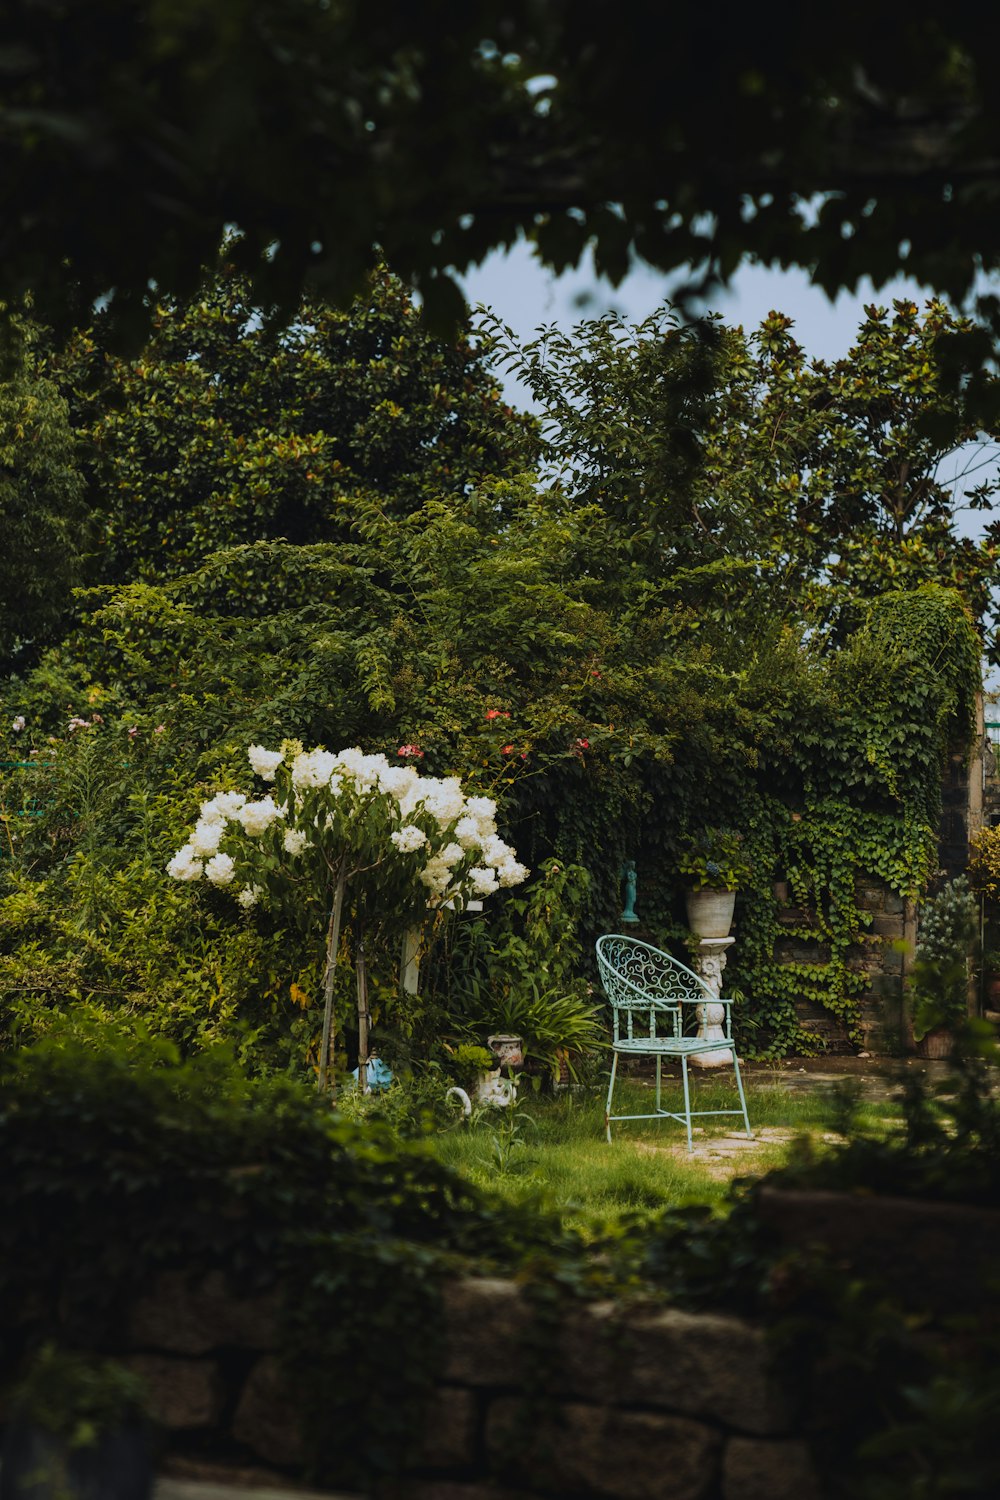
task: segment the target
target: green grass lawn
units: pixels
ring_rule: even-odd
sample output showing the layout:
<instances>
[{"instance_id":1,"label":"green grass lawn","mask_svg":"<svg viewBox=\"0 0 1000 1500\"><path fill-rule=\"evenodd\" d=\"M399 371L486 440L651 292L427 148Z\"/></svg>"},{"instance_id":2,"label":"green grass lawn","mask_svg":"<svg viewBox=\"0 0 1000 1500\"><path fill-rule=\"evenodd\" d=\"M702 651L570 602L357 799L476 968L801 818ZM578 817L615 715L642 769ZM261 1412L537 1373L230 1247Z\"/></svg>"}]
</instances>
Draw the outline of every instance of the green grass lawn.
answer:
<instances>
[{"instance_id":1,"label":"green grass lawn","mask_svg":"<svg viewBox=\"0 0 1000 1500\"><path fill-rule=\"evenodd\" d=\"M706 1121L695 1137L695 1154L688 1155L684 1125L670 1120L615 1124L611 1146L604 1136L604 1089L567 1091L554 1097L533 1093L523 1086L515 1110L477 1110L470 1122L436 1136L433 1147L440 1158L471 1181L515 1200L535 1199L584 1228L596 1230L607 1221L635 1211L701 1202L721 1208L734 1178L758 1176L784 1163L795 1137L808 1136L818 1149L839 1138L846 1121L829 1090L781 1088L765 1073L746 1080L748 1107L755 1140L747 1142L740 1116ZM853 1114L853 1127L877 1133L889 1129L900 1112L894 1103L865 1101ZM731 1074L725 1079L697 1078L695 1106L705 1108L731 1108L736 1101ZM631 1080L616 1089L615 1112L641 1112L652 1108L653 1087ZM680 1109L680 1082L665 1081L663 1106Z\"/></svg>"}]
</instances>

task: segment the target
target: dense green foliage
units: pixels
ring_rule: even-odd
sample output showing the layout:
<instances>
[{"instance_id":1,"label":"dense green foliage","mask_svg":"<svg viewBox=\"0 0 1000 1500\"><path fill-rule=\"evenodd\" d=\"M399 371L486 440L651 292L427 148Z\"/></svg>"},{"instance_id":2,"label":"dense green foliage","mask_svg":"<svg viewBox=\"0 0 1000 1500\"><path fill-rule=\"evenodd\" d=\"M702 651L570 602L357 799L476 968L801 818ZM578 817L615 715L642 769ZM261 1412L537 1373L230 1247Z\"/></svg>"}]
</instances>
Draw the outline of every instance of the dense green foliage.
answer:
<instances>
[{"instance_id":1,"label":"dense green foliage","mask_svg":"<svg viewBox=\"0 0 1000 1500\"><path fill-rule=\"evenodd\" d=\"M399 282L381 267L348 313L303 301L290 328L273 330L254 306L248 280L230 263L189 302L157 304L150 338L138 359L125 360L108 351L103 321L50 356L49 371L70 404L91 506L101 519L101 553L90 581L156 580L176 577L223 548L279 539L298 547L348 538L360 501L378 506L388 518L401 519L428 501L460 497L485 478L497 478L531 464L531 419L516 417L501 400L497 383L467 339L449 345L431 338Z\"/></svg>"},{"instance_id":2,"label":"dense green foliage","mask_svg":"<svg viewBox=\"0 0 1000 1500\"><path fill-rule=\"evenodd\" d=\"M393 281L382 273L350 316L303 308L291 332L276 336L252 316L246 284L231 271L185 308L162 307L151 344L135 361L99 354L95 335L50 356L72 403L81 467L103 519L102 586L82 598L80 624L4 692L8 848L0 910L0 1029L8 1042L81 1005L163 1032L188 1049L225 1035L262 1071L316 1056L320 974L295 925L166 885L164 869L206 794L243 782L246 745L282 739L418 757L422 767L500 801L500 831L537 875L522 897L493 896L483 919L439 917L425 925L421 997L399 995L398 954L385 947L371 962L377 1044L402 1063L505 1027L522 1031L549 1068L594 1037L587 959L591 937L617 925L624 860L637 861L639 914L654 942L684 948L682 855L712 827L732 830L749 864L728 980L742 992L743 1044L765 1055L820 1045L796 1007L833 1015L841 1038L858 1041L866 925L855 890L866 877L917 897L932 870L942 773L950 748L967 743L978 676L977 622L990 582L994 548L958 539L933 467L968 431L968 413L939 389L936 360L952 322L940 308L869 316L852 364L809 366L778 316L751 338L717 327L705 337L663 315L635 331L607 319L517 353L495 327L496 357L516 360L543 405L542 438L500 403L481 352L436 346ZM345 965L338 1056L353 1051ZM779 926L774 882L789 885L797 915ZM812 956L787 962L779 938L810 944ZM538 452L543 478L522 469Z\"/></svg>"}]
</instances>

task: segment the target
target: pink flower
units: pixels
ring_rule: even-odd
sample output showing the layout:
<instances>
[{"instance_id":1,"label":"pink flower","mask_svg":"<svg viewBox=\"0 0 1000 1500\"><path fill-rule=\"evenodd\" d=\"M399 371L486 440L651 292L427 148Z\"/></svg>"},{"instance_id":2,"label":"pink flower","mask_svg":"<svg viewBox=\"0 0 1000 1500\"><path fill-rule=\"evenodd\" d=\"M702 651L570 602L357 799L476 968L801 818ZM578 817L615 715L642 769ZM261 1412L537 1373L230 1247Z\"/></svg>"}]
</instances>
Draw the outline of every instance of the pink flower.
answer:
<instances>
[{"instance_id":1,"label":"pink flower","mask_svg":"<svg viewBox=\"0 0 1000 1500\"><path fill-rule=\"evenodd\" d=\"M139 731L137 726L133 726L128 729L127 734L130 739L134 739L138 735Z\"/></svg>"},{"instance_id":2,"label":"pink flower","mask_svg":"<svg viewBox=\"0 0 1000 1500\"><path fill-rule=\"evenodd\" d=\"M399 756L408 757L423 757L424 752L418 745L412 744L399 746L397 753Z\"/></svg>"},{"instance_id":3,"label":"pink flower","mask_svg":"<svg viewBox=\"0 0 1000 1500\"><path fill-rule=\"evenodd\" d=\"M154 733L158 735L165 732L165 725L161 724L154 729Z\"/></svg>"}]
</instances>

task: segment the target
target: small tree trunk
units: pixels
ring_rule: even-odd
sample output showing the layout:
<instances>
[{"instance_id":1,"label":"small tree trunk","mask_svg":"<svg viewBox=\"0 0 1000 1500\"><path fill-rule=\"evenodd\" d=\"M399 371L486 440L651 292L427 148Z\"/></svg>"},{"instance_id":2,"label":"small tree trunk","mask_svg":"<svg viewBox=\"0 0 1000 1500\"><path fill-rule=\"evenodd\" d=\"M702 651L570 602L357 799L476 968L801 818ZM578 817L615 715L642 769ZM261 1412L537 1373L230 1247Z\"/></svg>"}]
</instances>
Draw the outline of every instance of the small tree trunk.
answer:
<instances>
[{"instance_id":1,"label":"small tree trunk","mask_svg":"<svg viewBox=\"0 0 1000 1500\"><path fill-rule=\"evenodd\" d=\"M323 988L324 996L324 1017L319 1065L318 1088L321 1092L326 1090L329 1065L329 1056L332 1027L334 984L337 958L339 947L343 905L347 871L346 854L340 860L328 930ZM331 1090L332 1097L336 1098L336 1083L334 1077Z\"/></svg>"},{"instance_id":2,"label":"small tree trunk","mask_svg":"<svg viewBox=\"0 0 1000 1500\"><path fill-rule=\"evenodd\" d=\"M359 917L356 953L357 1007L358 1015L359 1049L358 1087L360 1093L364 1095L367 1085L369 1018L367 982L363 929Z\"/></svg>"}]
</instances>

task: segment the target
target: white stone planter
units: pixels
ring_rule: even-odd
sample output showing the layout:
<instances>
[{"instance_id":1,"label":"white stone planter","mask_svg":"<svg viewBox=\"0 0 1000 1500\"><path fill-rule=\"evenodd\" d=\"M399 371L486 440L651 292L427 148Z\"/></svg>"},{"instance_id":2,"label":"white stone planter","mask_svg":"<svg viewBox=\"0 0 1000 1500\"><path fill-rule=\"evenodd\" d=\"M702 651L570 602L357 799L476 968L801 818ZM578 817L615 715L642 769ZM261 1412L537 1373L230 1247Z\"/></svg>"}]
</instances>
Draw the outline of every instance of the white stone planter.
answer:
<instances>
[{"instance_id":1,"label":"white stone planter","mask_svg":"<svg viewBox=\"0 0 1000 1500\"><path fill-rule=\"evenodd\" d=\"M686 899L688 922L691 931L700 938L728 938L732 924L736 895L735 891L723 889L705 888L688 892Z\"/></svg>"}]
</instances>

